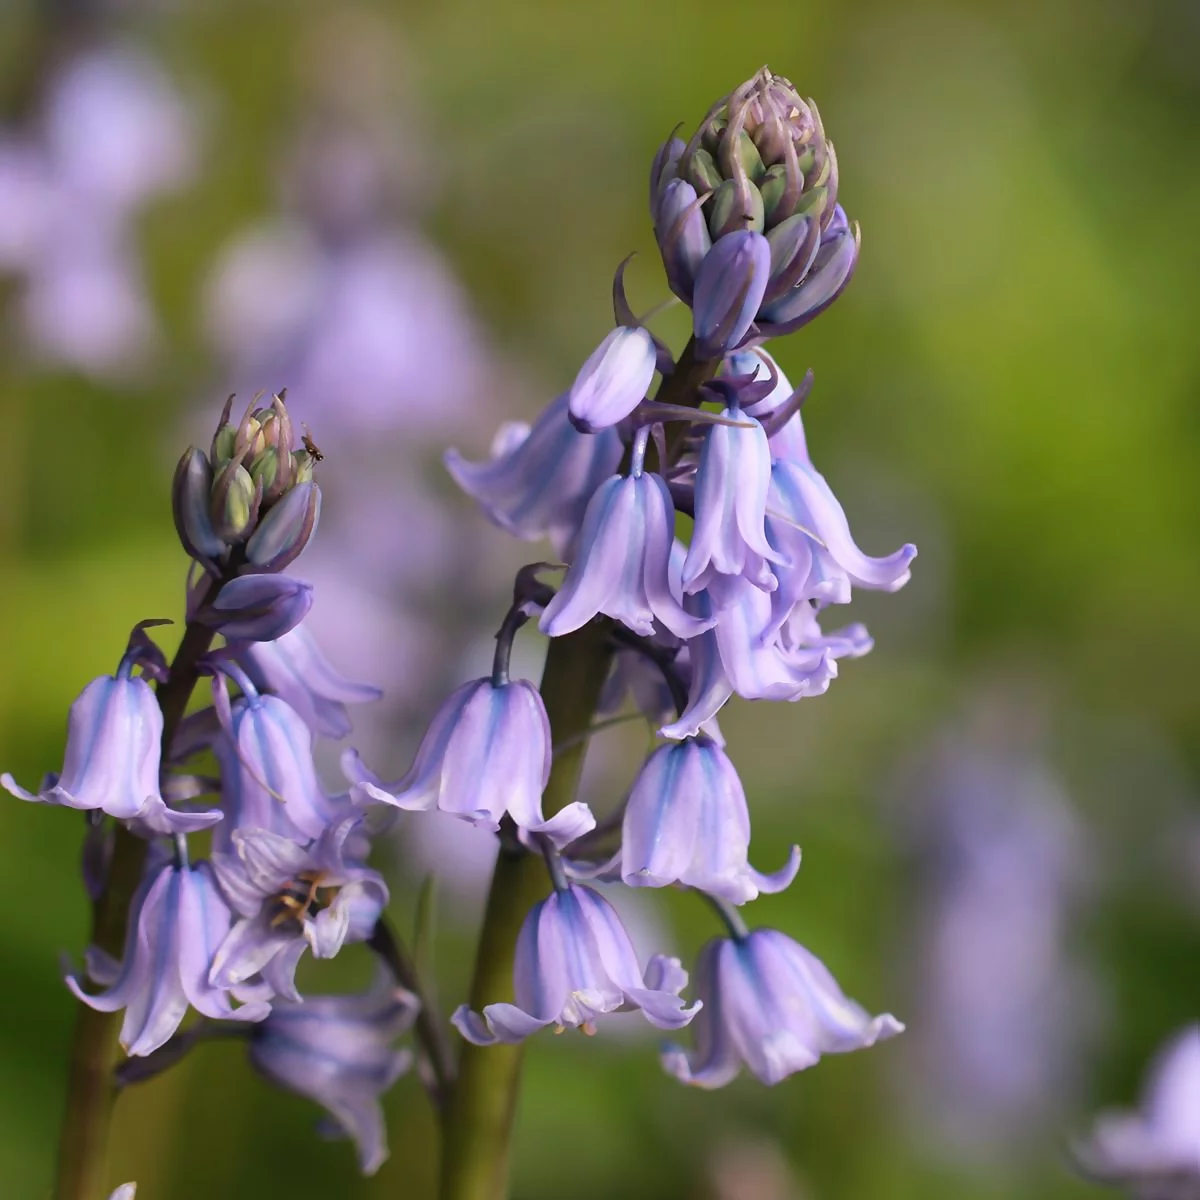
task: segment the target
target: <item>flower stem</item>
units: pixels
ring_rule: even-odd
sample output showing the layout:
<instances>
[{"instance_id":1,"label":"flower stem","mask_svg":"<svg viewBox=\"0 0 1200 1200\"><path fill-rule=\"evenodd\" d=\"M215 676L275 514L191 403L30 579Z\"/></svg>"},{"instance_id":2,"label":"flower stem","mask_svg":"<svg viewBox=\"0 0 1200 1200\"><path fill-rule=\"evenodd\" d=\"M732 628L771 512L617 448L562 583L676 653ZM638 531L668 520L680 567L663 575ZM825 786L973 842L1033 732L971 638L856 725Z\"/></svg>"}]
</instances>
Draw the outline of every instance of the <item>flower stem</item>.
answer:
<instances>
[{"instance_id":1,"label":"flower stem","mask_svg":"<svg viewBox=\"0 0 1200 1200\"><path fill-rule=\"evenodd\" d=\"M521 1045L501 1045L483 1048L463 1043L456 1080L444 1113L440 1200L503 1200L508 1194L510 1143L517 1104L522 1058ZM543 811L549 817L574 800L586 750L585 732L590 728L613 654L612 623L605 618L550 642L540 690L550 720L552 744L563 749L555 756L543 800ZM472 1009L513 999L513 963L518 933L530 908L550 891L545 864L535 855L507 852L502 844L486 906L469 998ZM691 341L658 392L659 402L696 406L698 386L714 376L720 362L697 360Z\"/></svg>"},{"instance_id":2,"label":"flower stem","mask_svg":"<svg viewBox=\"0 0 1200 1200\"><path fill-rule=\"evenodd\" d=\"M108 1194L105 1177L108 1142L117 1090L115 1070L119 1056L118 1035L121 1013L103 1013L78 1004L69 1060L66 1105L61 1127L54 1200L103 1200ZM92 906L91 942L114 957L122 954L130 904L141 877L147 844L118 824L106 885ZM164 763L198 677L198 661L209 648L215 633L194 623L187 626L166 680L156 691L163 717L162 754ZM224 579L213 582L205 601L212 602Z\"/></svg>"}]
</instances>

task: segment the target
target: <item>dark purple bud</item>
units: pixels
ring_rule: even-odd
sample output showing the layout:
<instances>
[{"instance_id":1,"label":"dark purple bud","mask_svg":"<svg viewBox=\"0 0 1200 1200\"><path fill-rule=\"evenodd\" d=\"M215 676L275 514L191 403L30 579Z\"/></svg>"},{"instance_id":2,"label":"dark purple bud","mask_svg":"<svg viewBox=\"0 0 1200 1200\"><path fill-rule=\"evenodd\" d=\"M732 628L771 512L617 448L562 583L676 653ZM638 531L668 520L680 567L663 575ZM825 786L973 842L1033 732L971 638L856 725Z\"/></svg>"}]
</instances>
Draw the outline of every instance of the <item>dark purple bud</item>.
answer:
<instances>
[{"instance_id":1,"label":"dark purple bud","mask_svg":"<svg viewBox=\"0 0 1200 1200\"><path fill-rule=\"evenodd\" d=\"M224 541L216 534L209 512L210 497L213 480L211 467L207 458L199 449L193 447L186 452L177 466L172 487L172 508L176 530L184 549L193 559L210 560L222 554L226 547Z\"/></svg>"},{"instance_id":2,"label":"dark purple bud","mask_svg":"<svg viewBox=\"0 0 1200 1200\"><path fill-rule=\"evenodd\" d=\"M306 482L293 488L267 512L246 544L246 558L258 572L273 572L282 570L299 556L315 530L320 513L320 490L315 482Z\"/></svg>"},{"instance_id":3,"label":"dark purple bud","mask_svg":"<svg viewBox=\"0 0 1200 1200\"><path fill-rule=\"evenodd\" d=\"M760 328L765 336L777 336L794 331L816 317L838 297L850 279L857 261L859 242L858 227L850 228L840 207L822 238L815 261L801 283L781 298L764 306Z\"/></svg>"},{"instance_id":4,"label":"dark purple bud","mask_svg":"<svg viewBox=\"0 0 1200 1200\"><path fill-rule=\"evenodd\" d=\"M273 574L253 574L241 576L225 584L212 604L197 612L197 620L221 633L229 642L267 642L276 640L297 626L311 608L314 590L310 584L286 576Z\"/></svg>"},{"instance_id":5,"label":"dark purple bud","mask_svg":"<svg viewBox=\"0 0 1200 1200\"><path fill-rule=\"evenodd\" d=\"M657 225L660 202L666 188L672 180L676 178L678 162L685 149L685 143L679 137L673 136L659 147L652 164L650 176L649 203L651 218Z\"/></svg>"},{"instance_id":6,"label":"dark purple bud","mask_svg":"<svg viewBox=\"0 0 1200 1200\"><path fill-rule=\"evenodd\" d=\"M770 245L762 234L751 231L738 231L720 238L706 257L697 278L693 302L694 332L700 356L704 358L720 358L735 348L748 332L762 300L770 273Z\"/></svg>"},{"instance_id":7,"label":"dark purple bud","mask_svg":"<svg viewBox=\"0 0 1200 1200\"><path fill-rule=\"evenodd\" d=\"M656 227L656 233L670 289L686 303L691 301L695 279L701 264L713 244L702 209L703 200L689 182L676 179L668 183L662 195Z\"/></svg>"},{"instance_id":8,"label":"dark purple bud","mask_svg":"<svg viewBox=\"0 0 1200 1200\"><path fill-rule=\"evenodd\" d=\"M777 225L766 235L771 251L770 277L763 301L764 306L784 296L802 281L814 263L820 246L820 226L816 214L796 214Z\"/></svg>"}]
</instances>

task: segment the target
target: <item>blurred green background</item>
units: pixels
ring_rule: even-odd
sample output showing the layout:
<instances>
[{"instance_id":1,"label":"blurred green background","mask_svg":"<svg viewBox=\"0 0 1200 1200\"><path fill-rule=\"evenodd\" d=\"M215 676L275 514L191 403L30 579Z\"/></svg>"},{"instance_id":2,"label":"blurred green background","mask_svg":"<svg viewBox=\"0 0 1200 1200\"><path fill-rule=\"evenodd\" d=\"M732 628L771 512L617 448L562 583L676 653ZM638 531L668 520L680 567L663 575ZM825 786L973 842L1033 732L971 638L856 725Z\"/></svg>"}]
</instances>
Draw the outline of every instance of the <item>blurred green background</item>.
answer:
<instances>
[{"instance_id":1,"label":"blurred green background","mask_svg":"<svg viewBox=\"0 0 1200 1200\"><path fill-rule=\"evenodd\" d=\"M26 784L60 763L66 707L89 678L111 669L134 620L178 612L183 567L166 496L176 455L216 415L224 382L200 332L199 294L225 240L276 207L276 165L314 83L313 55L349 31L383 48L404 103L395 120L418 124L433 182L415 223L457 272L493 351L520 377L511 414L528 416L567 382L607 328L611 269L633 249L630 295L644 309L665 295L645 207L648 160L678 120L691 126L717 97L767 62L817 99L842 167L841 201L864 228L859 273L836 308L776 350L794 381L811 365L818 381L805 410L810 446L869 552L915 540L922 550L907 590L854 605L877 642L822 698L794 706L735 706L723 724L756 812L753 861L767 871L799 840L806 863L788 894L756 903L752 919L780 926L822 956L851 996L910 1022L904 1039L816 1067L770 1091L745 1078L716 1095L681 1088L659 1071L651 1037L538 1038L531 1044L516 1152L515 1194L521 1198L711 1197L715 1200L1084 1197L1063 1150L1095 1107L1130 1102L1152 1049L1200 1009L1200 857L1194 796L1200 764L1200 419L1200 234L1200 10L1183 0L775 3L643 2L208 3L125 6L100 27L147 49L204 109L199 175L137 217L136 234L166 351L152 371L121 385L32 362L11 320L0 366L0 765ZM928 749L970 740L1052 776L1071 817L1073 900L1055 910L1056 946L1086 982L1065 1006L1035 978L1025 1002L1030 1023L1060 1006L1047 1046L1079 1041L1061 1069L966 1145L941 1135L922 1098L937 1088L922 929L941 895ZM392 1157L374 1180L358 1178L349 1148L313 1136L314 1108L253 1078L235 1045L219 1044L121 1099L111 1180L139 1179L139 1200L338 1195L341 1199L431 1196L434 1125L418 1084L405 1078L386 1099ZM73 1002L59 980L58 952L83 950L87 909L77 876L79 820L4 798L0 829L7 916L0 926L0 1196L47 1196ZM31 110L46 17L11 0L0 14L0 79L10 80L9 114ZM685 960L712 931L710 916L681 895L654 896L647 906ZM447 922L439 951L446 1007L462 996L471 930ZM430 470L428 488L477 537L481 522ZM507 579L499 566L469 582L501 605ZM498 413L493 404L463 448L480 457ZM411 923L411 889L399 884L396 921ZM632 773L637 736L605 743L605 754L628 751ZM413 705L426 718L442 696L433 689ZM1022 1130L1021 1110L1045 1103L1045 1115ZM361 978L365 962L348 954L346 979Z\"/></svg>"}]
</instances>

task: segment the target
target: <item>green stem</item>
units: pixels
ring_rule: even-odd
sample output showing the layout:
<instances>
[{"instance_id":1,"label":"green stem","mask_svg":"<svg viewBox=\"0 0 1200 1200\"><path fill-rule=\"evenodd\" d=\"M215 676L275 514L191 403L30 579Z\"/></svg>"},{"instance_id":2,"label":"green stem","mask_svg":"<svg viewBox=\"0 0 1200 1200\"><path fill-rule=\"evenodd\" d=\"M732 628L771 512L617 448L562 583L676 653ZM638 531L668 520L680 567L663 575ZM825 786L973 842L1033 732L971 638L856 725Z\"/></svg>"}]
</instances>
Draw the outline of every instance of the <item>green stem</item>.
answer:
<instances>
[{"instance_id":1,"label":"green stem","mask_svg":"<svg viewBox=\"0 0 1200 1200\"><path fill-rule=\"evenodd\" d=\"M503 1200L508 1194L510 1143L517 1104L522 1058L521 1045L504 1045L482 1048L463 1043L456 1080L444 1113L440 1200ZM612 623L605 618L550 643L540 690L550 720L552 744L562 748L554 759L542 803L547 817L574 800L586 750L586 738L612 658ZM518 932L531 907L549 892L546 868L538 856L502 851L493 873L468 1002L477 1012L488 1004L513 999L513 963ZM719 362L697 360L690 341L671 376L664 381L657 398L665 403L697 405L697 388L715 375ZM678 433L671 439L672 449L680 442Z\"/></svg>"},{"instance_id":2,"label":"green stem","mask_svg":"<svg viewBox=\"0 0 1200 1200\"><path fill-rule=\"evenodd\" d=\"M54 1200L103 1200L108 1194L105 1177L108 1144L116 1095L115 1068L119 1058L118 1033L121 1013L101 1013L79 1003L76 1013L68 1070L66 1105L61 1127ZM147 844L118 824L106 887L93 905L91 942L112 956L122 955L131 901L142 874ZM188 625L171 665L168 680L158 686L157 696L163 716L162 753L164 763L198 677L197 663L213 642L214 632L194 623ZM224 580L215 580L204 602L212 601Z\"/></svg>"}]
</instances>

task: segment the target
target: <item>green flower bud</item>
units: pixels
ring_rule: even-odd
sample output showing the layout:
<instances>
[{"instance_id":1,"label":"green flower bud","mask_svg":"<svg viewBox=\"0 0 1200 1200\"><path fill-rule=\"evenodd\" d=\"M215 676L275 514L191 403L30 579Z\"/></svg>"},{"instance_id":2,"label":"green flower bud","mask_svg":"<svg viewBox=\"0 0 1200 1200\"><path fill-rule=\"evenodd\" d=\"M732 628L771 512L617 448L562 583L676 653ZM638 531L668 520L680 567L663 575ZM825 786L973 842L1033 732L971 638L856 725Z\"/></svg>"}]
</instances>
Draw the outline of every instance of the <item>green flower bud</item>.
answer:
<instances>
[{"instance_id":1,"label":"green flower bud","mask_svg":"<svg viewBox=\"0 0 1200 1200\"><path fill-rule=\"evenodd\" d=\"M743 184L740 196L737 180L727 180L720 185L712 199L708 221L711 234L714 239L738 229L748 229L761 233L764 229L764 207L762 195L753 183Z\"/></svg>"},{"instance_id":2,"label":"green flower bud","mask_svg":"<svg viewBox=\"0 0 1200 1200\"><path fill-rule=\"evenodd\" d=\"M698 193L715 191L723 182L722 176L716 165L712 155L703 149L698 149L690 158L687 178Z\"/></svg>"},{"instance_id":3,"label":"green flower bud","mask_svg":"<svg viewBox=\"0 0 1200 1200\"><path fill-rule=\"evenodd\" d=\"M217 475L213 485L210 506L210 514L214 530L219 537L230 543L244 540L253 527L257 518L260 496L255 483L248 470L237 461L226 463Z\"/></svg>"},{"instance_id":4,"label":"green flower bud","mask_svg":"<svg viewBox=\"0 0 1200 1200\"><path fill-rule=\"evenodd\" d=\"M249 469L250 476L256 483L261 481L264 497L268 496L279 472L280 458L278 448L269 445L250 462Z\"/></svg>"}]
</instances>

